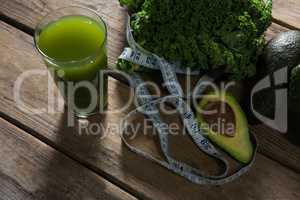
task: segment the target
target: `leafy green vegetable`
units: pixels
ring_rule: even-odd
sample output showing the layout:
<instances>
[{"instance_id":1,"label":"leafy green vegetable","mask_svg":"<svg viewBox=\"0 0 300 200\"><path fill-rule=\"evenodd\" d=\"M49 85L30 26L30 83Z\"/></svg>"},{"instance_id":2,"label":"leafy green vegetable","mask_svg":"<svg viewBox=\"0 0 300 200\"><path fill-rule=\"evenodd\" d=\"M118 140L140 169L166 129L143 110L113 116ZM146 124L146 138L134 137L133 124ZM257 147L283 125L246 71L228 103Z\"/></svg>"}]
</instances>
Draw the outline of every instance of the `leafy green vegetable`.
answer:
<instances>
[{"instance_id":1,"label":"leafy green vegetable","mask_svg":"<svg viewBox=\"0 0 300 200\"><path fill-rule=\"evenodd\" d=\"M152 52L169 60L176 61L180 61L184 67L207 69L221 68L225 71L232 74L234 78L239 79L253 76L256 72L256 66L257 57L260 53L264 44L264 40L262 35L271 22L271 12L272 8L271 3L266 5L263 0L120 0L121 3L128 6L134 14L131 20L131 24L136 41L144 48Z\"/></svg>"}]
</instances>

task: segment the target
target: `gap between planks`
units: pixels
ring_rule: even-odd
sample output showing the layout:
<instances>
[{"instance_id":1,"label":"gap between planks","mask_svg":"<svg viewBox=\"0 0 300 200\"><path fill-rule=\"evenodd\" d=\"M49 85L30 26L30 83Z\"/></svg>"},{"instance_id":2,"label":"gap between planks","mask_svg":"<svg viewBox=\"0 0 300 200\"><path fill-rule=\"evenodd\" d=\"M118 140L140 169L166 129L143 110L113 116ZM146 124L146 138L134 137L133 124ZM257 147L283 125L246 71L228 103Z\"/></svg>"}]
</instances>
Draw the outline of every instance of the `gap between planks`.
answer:
<instances>
[{"instance_id":1,"label":"gap between planks","mask_svg":"<svg viewBox=\"0 0 300 200\"><path fill-rule=\"evenodd\" d=\"M0 12L0 20L1 20L10 25L14 27L31 36L34 34L34 29L26 25L21 23L10 17L5 15ZM282 156L277 156L276 154L274 158L274 153L270 152L271 151L266 152L265 150L269 150L266 148L262 149L264 150L260 150L260 153L284 166L289 168L299 173L299 169L294 163L290 164L292 162L285 162L285 160L278 159L278 158L282 158ZM280 25L276 23L272 23L272 24L266 34L266 37L268 40L278 33L278 32L283 31L290 30L285 27L283 27ZM109 75L123 84L127 86L129 85L128 81L127 81L121 76L116 73L111 73ZM40 137L41 140L46 141L50 144L54 145L50 140L45 137L41 136ZM17 120L10 118L10 120L16 124L16 125L22 127L19 125L21 125ZM109 175L104 172L103 172L102 176L106 177L110 177ZM147 80L147 75L144 75L146 78ZM113 65L109 67L113 68ZM38 133L34 135L38 136ZM3 117L7 117L9 116L5 116ZM24 129L27 127L23 127ZM80 163L84 164L83 162ZM153 80L152 78L151 81Z\"/></svg>"},{"instance_id":2,"label":"gap between planks","mask_svg":"<svg viewBox=\"0 0 300 200\"><path fill-rule=\"evenodd\" d=\"M132 200L136 199L135 197L120 188L102 177L71 159L42 141L39 140L30 134L26 134L26 132L5 119L0 117L1 142L2 142L0 154L5 161L0 163L0 189L1 199L55 199L59 198L70 199L80 199L84 198L93 199L108 199L112 200L123 199Z\"/></svg>"},{"instance_id":3,"label":"gap between planks","mask_svg":"<svg viewBox=\"0 0 300 200\"><path fill-rule=\"evenodd\" d=\"M183 179L168 172L164 169L127 151L123 151L121 142L119 137L111 135L104 140L100 141L93 137L88 137L86 141L81 137L75 137L66 130L63 116L52 117L46 114L42 116L29 116L17 109L9 92L17 75L23 71L31 68L42 69L42 62L34 54L34 50L32 46L32 38L25 34L3 23L3 35L1 43L3 56L1 64L3 71L2 76L1 93L8 98L3 98L2 105L2 111L20 121L23 125L28 126L49 139L59 145L62 150L69 150L71 157L76 153L75 158L79 157L100 171L104 171L119 181L132 191L136 191L136 196L147 197L164 196L165 199L175 198L182 199L186 193L190 193L197 200L200 191L204 196L218 198L220 195L231 199L246 195L250 199L254 196L261 196L260 188L270 192L263 193L270 198L281 198L283 194L292 197L289 193L293 192L298 196L294 189L298 187L297 181L299 178L294 172L259 154L254 169L249 174L230 184L225 185L221 188L192 185ZM28 105L44 106L47 101L43 98L44 84L39 84L41 80L35 80L24 88L28 102L34 103ZM118 93L118 91L126 91L130 89L122 85L117 81L110 80L110 89L111 93L110 98L110 102L115 102L109 106L114 108L127 97L124 93ZM108 117L110 122L118 120L123 116L121 112L121 115ZM87 152L82 146L86 147L87 143L89 148ZM232 197L230 191L237 190ZM190 154L196 158L199 154ZM276 187L281 188L281 193L275 191L279 191ZM188 156L184 150L180 152ZM142 145L148 143L142 141ZM141 168L135 168L137 164ZM268 188L271 182L272 188ZM147 163L143 167L142 163ZM196 159L198 160L202 162L202 159ZM93 154L97 151L97 155Z\"/></svg>"},{"instance_id":4,"label":"gap between planks","mask_svg":"<svg viewBox=\"0 0 300 200\"><path fill-rule=\"evenodd\" d=\"M50 147L54 149L68 158L84 167L89 170L95 173L109 182L118 187L129 194L137 198L136 193L131 190L128 189L116 179L112 176L104 171L100 170L94 166L84 161L75 154L73 154L67 150L65 150L58 145L57 145L52 141L46 137L45 137L41 134L38 133L33 129L23 124L17 120L11 117L0 110L0 122L2 118L9 123L22 130L33 137L46 144Z\"/></svg>"}]
</instances>

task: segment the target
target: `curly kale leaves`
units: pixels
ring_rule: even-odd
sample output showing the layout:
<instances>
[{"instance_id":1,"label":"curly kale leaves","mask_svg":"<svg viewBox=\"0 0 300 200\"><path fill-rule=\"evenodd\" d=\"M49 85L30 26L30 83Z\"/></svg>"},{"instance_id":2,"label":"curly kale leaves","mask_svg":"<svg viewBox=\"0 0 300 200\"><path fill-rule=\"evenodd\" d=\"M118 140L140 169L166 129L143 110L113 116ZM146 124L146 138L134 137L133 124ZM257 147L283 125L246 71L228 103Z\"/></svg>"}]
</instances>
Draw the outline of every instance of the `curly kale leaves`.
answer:
<instances>
[{"instance_id":1,"label":"curly kale leaves","mask_svg":"<svg viewBox=\"0 0 300 200\"><path fill-rule=\"evenodd\" d=\"M120 0L124 5L128 5L134 14L132 18L131 23L135 39L141 46L150 51L169 60L180 61L184 67L208 69L222 68L226 72L232 74L234 78L239 79L253 76L256 72L256 63L257 57L260 53L264 44L264 39L262 35L271 22L271 12L272 8L271 3L266 5L263 0Z\"/></svg>"}]
</instances>

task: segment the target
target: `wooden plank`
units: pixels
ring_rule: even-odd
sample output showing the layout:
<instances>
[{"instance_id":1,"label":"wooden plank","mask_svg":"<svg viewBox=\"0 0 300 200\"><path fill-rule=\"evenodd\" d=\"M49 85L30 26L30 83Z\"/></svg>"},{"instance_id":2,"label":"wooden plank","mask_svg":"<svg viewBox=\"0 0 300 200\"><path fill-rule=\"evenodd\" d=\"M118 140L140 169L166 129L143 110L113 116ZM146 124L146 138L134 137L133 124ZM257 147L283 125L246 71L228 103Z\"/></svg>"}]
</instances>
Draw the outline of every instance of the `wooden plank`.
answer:
<instances>
[{"instance_id":1,"label":"wooden plank","mask_svg":"<svg viewBox=\"0 0 300 200\"><path fill-rule=\"evenodd\" d=\"M45 2L38 0L20 1L12 0L10 1L5 1L0 9L0 13L1 12L6 15L22 24L25 24L33 32L34 27L42 18L45 14L51 11L60 7L68 6L74 4L78 4L82 5L87 6L94 9L98 9L100 14L105 18L108 23L109 31L109 39L108 43L109 49L109 62L112 67L121 50L124 43L124 39L123 35L124 25L125 10L119 6L118 0L112 1L102 0L101 2L96 0L85 2L87 1L78 1L66 0L62 1L52 0ZM278 33L284 31L289 30L275 23L273 23L266 33L267 41L273 37ZM281 156L276 156L273 158L282 163L288 163L291 168L295 169L300 170L298 165L293 164L291 167L290 164L297 162L286 162L286 160L278 160L278 158L284 158ZM274 2L274 11L275 15L281 7L285 10L289 10L290 6L279 6L278 0ZM143 75L149 80L154 80L158 82L160 81L156 73L148 75ZM265 155L271 156L268 152L264 152L265 148L261 148L261 152L267 154ZM290 7L298 7L294 4ZM273 142L267 139L262 141L265 141ZM286 141L283 137L281 141ZM282 150L282 152L286 152L286 150ZM115 12L111 12L112 9ZM197 82L194 79L193 82ZM266 134L261 134L264 136Z\"/></svg>"},{"instance_id":2,"label":"wooden plank","mask_svg":"<svg viewBox=\"0 0 300 200\"><path fill-rule=\"evenodd\" d=\"M274 22L287 27L291 29L300 29L300 1L298 0L273 0L273 18Z\"/></svg>"},{"instance_id":3,"label":"wooden plank","mask_svg":"<svg viewBox=\"0 0 300 200\"><path fill-rule=\"evenodd\" d=\"M31 199L68 199L72 200L91 199L108 199L113 200L122 199L133 200L135 198L91 171L80 165L61 153L57 151L4 120L0 117L0 155L1 159L0 164L0 199L4 200Z\"/></svg>"},{"instance_id":4,"label":"wooden plank","mask_svg":"<svg viewBox=\"0 0 300 200\"><path fill-rule=\"evenodd\" d=\"M0 12L7 16L32 28L41 20L43 16L55 9L62 7L73 5L81 5L86 6L92 8L100 8L99 12L107 19L112 22L111 25L119 25L120 21L124 15L124 12L122 8L121 9L117 0L103 0L99 1L95 0L88 1L80 0L50 0L46 1L40 0L11 0L9 1L5 0L1 0L1 5ZM289 28L295 28L300 29L300 2L297 0L273 0L273 18L275 22L278 22ZM115 12L111 12L112 9ZM118 28L115 30L119 30Z\"/></svg>"},{"instance_id":5,"label":"wooden plank","mask_svg":"<svg viewBox=\"0 0 300 200\"><path fill-rule=\"evenodd\" d=\"M42 19L47 14L56 9L72 5L79 5L88 7L93 9L98 10L99 14L104 18L108 25L109 37L108 36L109 58L111 66L114 66L116 58L120 55L125 39L124 37L126 10L120 6L118 0L93 0L89 1L81 0L50 0L46 1L42 0L4 0L0 0L1 7L0 8L0 20L3 14L16 22L18 26L22 25L26 26L25 30L29 30L32 35L35 27ZM296 0L274 0L274 18L276 22L280 22L280 19L284 19L286 26L290 21L292 27L300 27L300 15L299 13L300 1ZM276 24L274 22L267 32L267 37L268 39L276 33L286 29Z\"/></svg>"},{"instance_id":6,"label":"wooden plank","mask_svg":"<svg viewBox=\"0 0 300 200\"><path fill-rule=\"evenodd\" d=\"M120 6L118 0L101 0L101 2L98 0L87 1L81 0L65 0L61 1L55 0L50 0L45 2L42 0L29 0L25 1L13 0L7 1L3 0L2 7L0 7L0 20L1 18L1 14L7 16L4 21L9 21L10 23L14 24L32 35L34 31L35 26L39 23L46 14L56 9L72 5L80 5L88 7L98 11L101 16L105 19L108 25L108 30L109 34L108 38L109 64L113 69L117 58L120 54L125 42L125 38L124 34L125 26L126 10ZM267 41L273 37L278 33L283 31L287 31L288 29L276 24L274 22L266 32ZM149 74L142 76L148 80L161 82L159 74ZM113 76L122 82L127 81L118 76ZM193 78L192 82L197 82L197 80ZM11 19L7 20L7 17ZM16 22L12 22L11 20L15 21ZM25 27L24 29L23 24Z\"/></svg>"},{"instance_id":7,"label":"wooden plank","mask_svg":"<svg viewBox=\"0 0 300 200\"><path fill-rule=\"evenodd\" d=\"M0 105L1 115L17 124L24 129L29 131L35 136L102 175L117 185L121 186L131 193L143 199L199 199L199 197L206 199L217 199L221 197L225 199L300 199L300 176L295 172L260 154L257 157L256 163L250 172L233 182L220 187L204 186L195 185L159 166L131 152L123 145L119 136L120 132L114 127L126 115L127 111L112 113L102 116L96 116L90 119L90 123L94 122L108 129L109 134L102 138L102 134L80 134L78 121L75 127L67 127L67 117L65 113L50 114L44 113L36 115L30 115L17 108L13 98L12 91L15 80L23 72L30 69L45 69L44 65L33 49L31 37L4 23L0 23L0 65L1 69L0 78ZM27 80L22 87L22 99L26 104L35 108L42 107L47 107L47 81L45 77L35 77ZM184 140L175 140L172 149L177 157L187 160L194 165L201 166L209 171L211 167L217 167L215 163L198 152L194 152L192 143L187 143L188 137ZM109 80L109 110L119 110L129 97L129 88L117 81ZM152 153L158 154L157 143L152 141L147 137L139 137L133 143Z\"/></svg>"},{"instance_id":8,"label":"wooden plank","mask_svg":"<svg viewBox=\"0 0 300 200\"><path fill-rule=\"evenodd\" d=\"M272 129L265 126L265 125L260 124L255 126L251 126L251 130L257 137L261 145L259 147L259 151L265 153L263 154L275 160L280 161L280 163L291 168L297 172L300 173L300 165L299 167L300 159L300 150L299 146L297 146L288 141L285 137L285 136L280 133L275 131Z\"/></svg>"},{"instance_id":9,"label":"wooden plank","mask_svg":"<svg viewBox=\"0 0 300 200\"><path fill-rule=\"evenodd\" d=\"M2 14L17 22L26 26L25 29L30 31L30 34L33 34L33 31L36 26L43 18L47 14L56 9L73 5L80 6L85 6L98 11L101 16L106 21L108 29L108 46L109 63L114 65L116 58L120 55L124 45L125 41L124 33L125 27L124 19L126 18L126 14L125 9L120 6L117 0L92 0L88 1L82 0L51 0L47 1L41 0L8 0L0 0L0 20Z\"/></svg>"}]
</instances>

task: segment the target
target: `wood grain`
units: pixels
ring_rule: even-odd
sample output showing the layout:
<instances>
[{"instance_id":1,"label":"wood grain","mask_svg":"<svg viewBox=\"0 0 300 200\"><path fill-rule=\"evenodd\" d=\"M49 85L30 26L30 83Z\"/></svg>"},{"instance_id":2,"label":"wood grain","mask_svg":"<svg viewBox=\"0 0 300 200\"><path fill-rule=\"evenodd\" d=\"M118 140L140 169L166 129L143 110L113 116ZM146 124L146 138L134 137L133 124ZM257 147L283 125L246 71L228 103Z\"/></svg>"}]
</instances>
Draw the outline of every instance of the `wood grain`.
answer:
<instances>
[{"instance_id":1,"label":"wood grain","mask_svg":"<svg viewBox=\"0 0 300 200\"><path fill-rule=\"evenodd\" d=\"M260 146L259 151L262 152L269 157L275 160L279 160L283 165L288 166L293 169L297 172L300 173L300 168L299 164L300 160L300 150L299 146L294 145L285 138L281 133L277 132L272 129L267 127L264 125L260 124L260 125L253 126L250 128L252 132L256 135L261 145Z\"/></svg>"},{"instance_id":2,"label":"wood grain","mask_svg":"<svg viewBox=\"0 0 300 200\"><path fill-rule=\"evenodd\" d=\"M125 9L120 6L118 0L91 0L87 1L83 0L0 0L0 20L2 14L10 18L12 20L9 22L15 21L26 26L25 30L29 30L29 33L33 35L34 29L38 23L42 20L44 16L59 8L70 6L84 6L96 10L107 23L108 31L108 41L109 51L108 53L110 62L113 66L116 59L120 54L123 48L122 48L125 43L125 39L124 34L125 26L124 19L126 18L126 14Z\"/></svg>"},{"instance_id":3,"label":"wood grain","mask_svg":"<svg viewBox=\"0 0 300 200\"><path fill-rule=\"evenodd\" d=\"M281 25L291 29L300 29L300 1L298 0L273 0L273 21Z\"/></svg>"},{"instance_id":4,"label":"wood grain","mask_svg":"<svg viewBox=\"0 0 300 200\"><path fill-rule=\"evenodd\" d=\"M0 155L1 159L0 166L0 199L5 200L25 200L41 199L45 200L62 199L78 200L87 199L103 199L112 200L125 199L130 200L135 198L91 171L80 165L64 155L45 144L4 120L0 117Z\"/></svg>"},{"instance_id":5,"label":"wood grain","mask_svg":"<svg viewBox=\"0 0 300 200\"><path fill-rule=\"evenodd\" d=\"M204 199L219 199L221 195L223 199L286 199L295 200L300 198L300 175L293 171L260 154L257 157L256 163L250 172L233 182L220 187L204 186L195 185L159 166L131 152L123 145L119 136L120 132L116 127L132 107L124 111L120 111L121 106L130 98L130 88L113 79L109 80L109 103L108 110L116 112L102 116L95 116L88 121L109 129L105 132L101 131L97 133L80 129L83 122L77 120L74 127L67 127L67 115L63 113L50 114L46 113L36 114L28 114L17 107L13 97L14 82L21 73L31 69L46 69L34 49L31 37L4 23L0 22L0 66L1 70L0 77L0 115L13 122L23 129L72 158L138 197L144 199L199 199L200 195ZM21 95L23 100L28 106L36 108L46 108L48 103L47 95L48 79L40 75L26 80L22 86ZM192 149L191 143L187 143L187 137L183 142L177 140L172 149L175 155L179 158L187 161L196 166L210 170L212 166L217 168L214 162ZM132 143L158 156L157 143L147 136L138 138Z\"/></svg>"},{"instance_id":6,"label":"wood grain","mask_svg":"<svg viewBox=\"0 0 300 200\"><path fill-rule=\"evenodd\" d=\"M81 5L86 6L92 8L100 8L99 11L105 18L112 22L111 24L118 24L120 19L124 13L117 0L93 0L89 1L79 0L62 0L64 1L56 0L11 0L9 1L5 0L1 0L1 5L0 12L7 16L32 28L41 20L44 15L53 10L61 7L73 5ZM289 28L296 29L300 29L300 2L297 0L273 0L273 20L280 23L280 24ZM111 12L112 9L115 12Z\"/></svg>"},{"instance_id":7,"label":"wood grain","mask_svg":"<svg viewBox=\"0 0 300 200\"><path fill-rule=\"evenodd\" d=\"M115 60L120 54L125 41L124 34L125 26L126 10L120 6L118 0L92 0L88 1L82 0L13 0L0 0L0 18L1 20L1 15L9 18L10 23L16 24L19 27L24 25L23 29L32 34L36 25L40 22L45 15L56 9L72 5L76 5L85 6L97 10L100 15L107 21L109 36L108 37L109 55L109 59L111 66L114 66ZM280 21L279 19L283 19L284 23L279 23L287 26L288 28L295 27L300 28L300 15L299 13L300 1L296 0L273 0L274 4L274 10L273 8L275 22ZM273 23L269 30L266 33L268 39L280 30L287 30L279 25ZM290 23L290 27L286 25Z\"/></svg>"}]
</instances>

